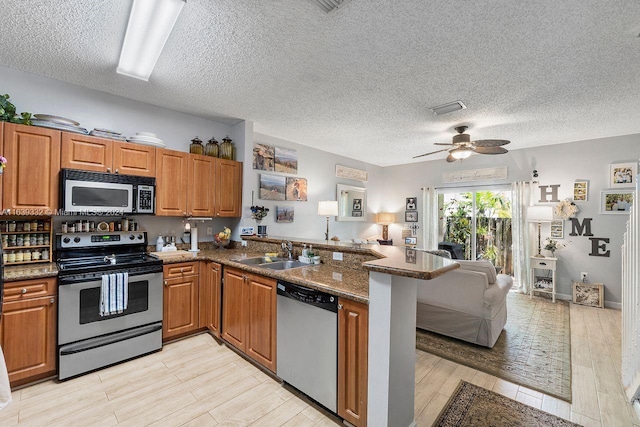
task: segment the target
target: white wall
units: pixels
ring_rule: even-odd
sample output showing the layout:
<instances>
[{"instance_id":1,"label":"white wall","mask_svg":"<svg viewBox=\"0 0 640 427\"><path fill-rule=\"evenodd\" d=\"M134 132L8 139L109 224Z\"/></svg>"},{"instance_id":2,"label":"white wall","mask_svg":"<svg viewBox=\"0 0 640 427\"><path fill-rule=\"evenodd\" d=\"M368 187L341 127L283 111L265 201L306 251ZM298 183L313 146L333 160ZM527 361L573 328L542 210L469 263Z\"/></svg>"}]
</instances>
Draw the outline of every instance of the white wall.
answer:
<instances>
[{"instance_id":1,"label":"white wall","mask_svg":"<svg viewBox=\"0 0 640 427\"><path fill-rule=\"evenodd\" d=\"M267 216L260 225L267 225L269 235L323 240L326 227L326 217L317 216L318 200L337 200L336 189L338 183L367 188L367 222L336 222L334 217L330 218L330 236L338 236L342 241L354 238L362 238L381 235L381 227L374 224L374 214L380 211L384 197L381 192L382 184L382 168L356 160L336 155L281 139L255 133L251 144L246 143L244 156L243 215L242 226L256 226L256 221L251 218L252 192L254 205L267 206L270 210ZM259 177L261 173L306 178L308 186L308 198L306 202L291 201L279 202L259 199ZM253 142L285 148L296 149L298 156L298 174L292 174L252 170ZM335 168L337 164L368 171L368 182L361 182L335 177ZM289 206L295 209L294 223L275 223L275 210L276 206Z\"/></svg>"},{"instance_id":2,"label":"white wall","mask_svg":"<svg viewBox=\"0 0 640 427\"><path fill-rule=\"evenodd\" d=\"M565 221L565 241L572 241L568 246L556 252L558 259L558 292L567 296L571 295L571 280L579 280L581 271L589 272L590 282L601 282L605 284L605 302L618 307L621 300L621 247L627 216L599 214L601 190L609 188L608 179L609 163L638 161L640 154L640 135L636 134L512 151L506 155L494 156L475 155L461 162L447 163L444 159L406 165L389 167L383 169L384 191L388 208L398 212L404 211L405 197L418 196L418 209L422 206L421 187L454 187L454 185L442 183L442 172L502 166L508 167L508 179L501 180L473 182L459 185L509 184L515 181L529 181L535 168L539 173L539 185L560 185L558 196L560 200L573 197L573 182L579 180L589 180L588 202L576 203L580 209L577 218L581 221L585 218L592 218L592 232L595 237L611 238L607 247L611 252L610 257L589 256L592 244L585 236L569 236L571 229L571 221ZM401 227L397 226L390 229L391 238L399 239ZM549 226L542 226L542 238L549 237ZM540 192L536 190L536 201ZM557 203L546 203L553 207Z\"/></svg>"}]
</instances>

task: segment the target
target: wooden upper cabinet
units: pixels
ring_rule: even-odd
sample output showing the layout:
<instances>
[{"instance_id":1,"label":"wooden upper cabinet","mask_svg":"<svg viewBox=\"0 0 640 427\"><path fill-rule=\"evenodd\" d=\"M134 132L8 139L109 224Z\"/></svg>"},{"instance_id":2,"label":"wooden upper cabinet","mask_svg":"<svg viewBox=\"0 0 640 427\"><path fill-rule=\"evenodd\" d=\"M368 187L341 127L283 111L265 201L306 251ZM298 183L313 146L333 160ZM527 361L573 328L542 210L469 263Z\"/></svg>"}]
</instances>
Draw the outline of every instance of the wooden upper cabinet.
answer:
<instances>
[{"instance_id":1,"label":"wooden upper cabinet","mask_svg":"<svg viewBox=\"0 0 640 427\"><path fill-rule=\"evenodd\" d=\"M75 169L99 172L116 173L131 175L154 177L156 168L155 159L155 147L84 135L62 132L61 167Z\"/></svg>"},{"instance_id":2,"label":"wooden upper cabinet","mask_svg":"<svg viewBox=\"0 0 640 427\"><path fill-rule=\"evenodd\" d=\"M141 176L156 177L156 148L149 146L119 141L114 141L113 146L113 163L112 170L121 174Z\"/></svg>"},{"instance_id":3,"label":"wooden upper cabinet","mask_svg":"<svg viewBox=\"0 0 640 427\"><path fill-rule=\"evenodd\" d=\"M161 216L187 216L188 164L188 153L173 150L157 148L156 153L156 215Z\"/></svg>"},{"instance_id":4,"label":"wooden upper cabinet","mask_svg":"<svg viewBox=\"0 0 640 427\"><path fill-rule=\"evenodd\" d=\"M213 217L215 213L214 206L215 158L202 155L188 154L189 164L188 169L189 173L188 182L188 190L187 211L189 216L202 217Z\"/></svg>"},{"instance_id":5,"label":"wooden upper cabinet","mask_svg":"<svg viewBox=\"0 0 640 427\"><path fill-rule=\"evenodd\" d=\"M61 149L61 132L55 130L39 127L4 123L4 156L8 162L3 174L3 209L10 209L12 214L35 215L52 215L59 205L59 180ZM16 209L25 211L15 213Z\"/></svg>"},{"instance_id":6,"label":"wooden upper cabinet","mask_svg":"<svg viewBox=\"0 0 640 427\"><path fill-rule=\"evenodd\" d=\"M113 144L113 140L71 133L63 132L62 137L61 162L61 167L75 169L99 172L112 172Z\"/></svg>"},{"instance_id":7,"label":"wooden upper cabinet","mask_svg":"<svg viewBox=\"0 0 640 427\"><path fill-rule=\"evenodd\" d=\"M219 217L240 217L242 209L242 163L236 161L221 159L216 159L215 194L215 198L216 210L215 215Z\"/></svg>"},{"instance_id":8,"label":"wooden upper cabinet","mask_svg":"<svg viewBox=\"0 0 640 427\"><path fill-rule=\"evenodd\" d=\"M341 298L340 297L338 315L338 415L353 425L361 427L366 426L368 382L368 305Z\"/></svg>"}]
</instances>

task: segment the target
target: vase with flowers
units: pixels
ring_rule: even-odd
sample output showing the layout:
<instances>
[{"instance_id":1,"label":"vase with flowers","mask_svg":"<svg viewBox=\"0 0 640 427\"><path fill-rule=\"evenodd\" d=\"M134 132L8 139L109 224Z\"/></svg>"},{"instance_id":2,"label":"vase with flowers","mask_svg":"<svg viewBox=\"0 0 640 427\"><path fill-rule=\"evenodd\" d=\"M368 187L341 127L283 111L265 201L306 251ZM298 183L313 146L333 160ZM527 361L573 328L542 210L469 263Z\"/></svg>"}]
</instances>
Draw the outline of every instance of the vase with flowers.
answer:
<instances>
[{"instance_id":1,"label":"vase with flowers","mask_svg":"<svg viewBox=\"0 0 640 427\"><path fill-rule=\"evenodd\" d=\"M570 242L560 242L556 240L552 239L548 237L547 239L546 237L544 249L550 251L552 257L555 257L555 251L556 251L563 248L567 246Z\"/></svg>"}]
</instances>

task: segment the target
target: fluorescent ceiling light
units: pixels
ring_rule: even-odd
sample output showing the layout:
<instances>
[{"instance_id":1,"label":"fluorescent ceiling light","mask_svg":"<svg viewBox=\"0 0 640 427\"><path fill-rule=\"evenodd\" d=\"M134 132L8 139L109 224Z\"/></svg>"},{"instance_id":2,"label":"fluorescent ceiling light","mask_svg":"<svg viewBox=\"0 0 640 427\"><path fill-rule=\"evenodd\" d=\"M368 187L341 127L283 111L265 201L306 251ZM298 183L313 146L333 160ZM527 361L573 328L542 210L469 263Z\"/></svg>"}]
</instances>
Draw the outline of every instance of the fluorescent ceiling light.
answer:
<instances>
[{"instance_id":1,"label":"fluorescent ceiling light","mask_svg":"<svg viewBox=\"0 0 640 427\"><path fill-rule=\"evenodd\" d=\"M458 100L458 101L451 102L446 104L435 107L431 107L430 110L436 115L441 115L446 114L457 111L467 108L462 101Z\"/></svg>"},{"instance_id":2,"label":"fluorescent ceiling light","mask_svg":"<svg viewBox=\"0 0 640 427\"><path fill-rule=\"evenodd\" d=\"M133 3L119 62L117 69L117 73L125 75L146 81L148 80L169 36L186 1L182 0L134 0Z\"/></svg>"}]
</instances>

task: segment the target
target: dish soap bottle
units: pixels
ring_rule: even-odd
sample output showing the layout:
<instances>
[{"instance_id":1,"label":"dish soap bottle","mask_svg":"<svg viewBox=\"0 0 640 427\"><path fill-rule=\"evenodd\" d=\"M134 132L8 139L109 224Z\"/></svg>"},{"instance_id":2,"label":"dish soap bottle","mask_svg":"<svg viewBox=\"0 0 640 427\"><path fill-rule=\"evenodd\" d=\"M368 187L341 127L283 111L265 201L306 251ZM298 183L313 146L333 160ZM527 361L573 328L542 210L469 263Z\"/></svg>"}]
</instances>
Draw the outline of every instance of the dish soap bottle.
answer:
<instances>
[{"instance_id":1,"label":"dish soap bottle","mask_svg":"<svg viewBox=\"0 0 640 427\"><path fill-rule=\"evenodd\" d=\"M308 256L308 251L306 243L304 244L303 245L302 254L300 255L304 258L307 258Z\"/></svg>"},{"instance_id":2,"label":"dish soap bottle","mask_svg":"<svg viewBox=\"0 0 640 427\"><path fill-rule=\"evenodd\" d=\"M156 244L156 250L157 252L161 252L164 245L164 241L161 235L159 235Z\"/></svg>"}]
</instances>

